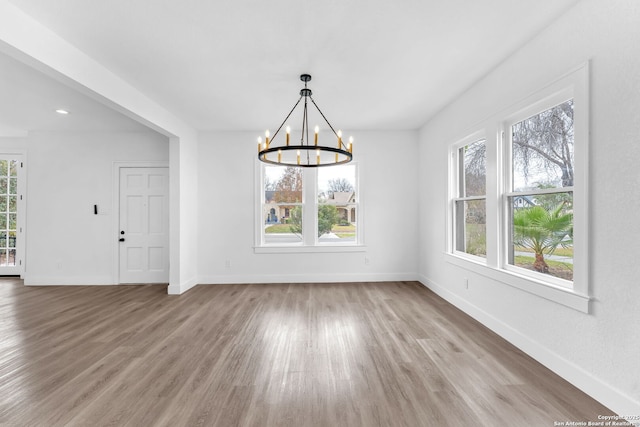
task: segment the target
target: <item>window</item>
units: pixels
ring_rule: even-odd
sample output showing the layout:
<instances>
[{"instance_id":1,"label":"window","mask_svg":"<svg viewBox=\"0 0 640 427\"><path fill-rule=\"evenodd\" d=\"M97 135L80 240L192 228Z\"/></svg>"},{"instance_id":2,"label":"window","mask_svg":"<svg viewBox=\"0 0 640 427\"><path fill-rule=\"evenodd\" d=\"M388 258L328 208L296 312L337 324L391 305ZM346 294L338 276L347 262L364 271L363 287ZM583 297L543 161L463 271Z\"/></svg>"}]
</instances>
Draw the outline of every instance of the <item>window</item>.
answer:
<instances>
[{"instance_id":1,"label":"window","mask_svg":"<svg viewBox=\"0 0 640 427\"><path fill-rule=\"evenodd\" d=\"M0 159L0 267L9 267L16 266L17 215L18 207L18 171L19 161L11 159Z\"/></svg>"},{"instance_id":2,"label":"window","mask_svg":"<svg viewBox=\"0 0 640 427\"><path fill-rule=\"evenodd\" d=\"M311 168L288 167L260 164L261 187L260 211L256 247L314 247L357 246L361 241L360 213L359 201L357 164L351 163L346 165Z\"/></svg>"},{"instance_id":3,"label":"window","mask_svg":"<svg viewBox=\"0 0 640 427\"><path fill-rule=\"evenodd\" d=\"M357 243L357 214L358 208L356 188L356 166L351 164L341 166L320 168L317 172L317 234L319 243Z\"/></svg>"},{"instance_id":4,"label":"window","mask_svg":"<svg viewBox=\"0 0 640 427\"><path fill-rule=\"evenodd\" d=\"M586 64L549 85L537 93L501 112L491 115L477 126L481 131L459 140L450 146L450 162L447 260L451 263L479 274L584 312L589 311L588 280L588 134L588 68Z\"/></svg>"},{"instance_id":5,"label":"window","mask_svg":"<svg viewBox=\"0 0 640 427\"><path fill-rule=\"evenodd\" d=\"M289 244L302 243L303 183L302 168L265 165L263 183L263 213L262 217L264 230L263 241L267 244Z\"/></svg>"},{"instance_id":6,"label":"window","mask_svg":"<svg viewBox=\"0 0 640 427\"><path fill-rule=\"evenodd\" d=\"M455 192L457 196L454 199L454 225L453 229L454 235L454 251L486 258L486 139L480 139L461 146L454 153L457 170Z\"/></svg>"},{"instance_id":7,"label":"window","mask_svg":"<svg viewBox=\"0 0 640 427\"><path fill-rule=\"evenodd\" d=\"M508 214L506 227L508 231L507 266L517 267L520 273L527 274L561 285L570 285L573 280L573 197L574 175L574 99L570 99L510 125L508 151L511 177L505 199Z\"/></svg>"}]
</instances>

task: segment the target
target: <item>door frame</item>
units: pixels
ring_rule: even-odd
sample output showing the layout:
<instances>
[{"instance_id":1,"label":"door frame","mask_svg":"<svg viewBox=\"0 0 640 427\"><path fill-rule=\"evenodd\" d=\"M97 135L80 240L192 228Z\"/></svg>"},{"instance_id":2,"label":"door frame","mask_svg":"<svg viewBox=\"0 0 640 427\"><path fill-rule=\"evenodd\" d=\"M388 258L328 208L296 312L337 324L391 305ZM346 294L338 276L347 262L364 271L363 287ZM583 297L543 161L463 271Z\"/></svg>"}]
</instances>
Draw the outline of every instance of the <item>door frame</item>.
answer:
<instances>
[{"instance_id":1,"label":"door frame","mask_svg":"<svg viewBox=\"0 0 640 427\"><path fill-rule=\"evenodd\" d=\"M169 161L113 161L112 178L113 187L112 200L113 209L112 216L112 234L113 238L112 249L112 275L114 284L121 284L120 273L120 259L119 252L120 246L119 242L120 230L120 170L124 168L167 168L171 175L171 171ZM171 192L169 187L169 234L171 234ZM168 250L170 251L171 239L169 239L169 246Z\"/></svg>"},{"instance_id":2,"label":"door frame","mask_svg":"<svg viewBox=\"0 0 640 427\"><path fill-rule=\"evenodd\" d=\"M18 205L17 228L22 231L18 233L16 245L16 270L22 280L26 271L27 222L27 177L28 165L27 150L23 149L0 149L0 155L5 156L19 156L23 166L20 178L18 181L18 193L23 197L17 200ZM14 272L8 275L15 275Z\"/></svg>"}]
</instances>

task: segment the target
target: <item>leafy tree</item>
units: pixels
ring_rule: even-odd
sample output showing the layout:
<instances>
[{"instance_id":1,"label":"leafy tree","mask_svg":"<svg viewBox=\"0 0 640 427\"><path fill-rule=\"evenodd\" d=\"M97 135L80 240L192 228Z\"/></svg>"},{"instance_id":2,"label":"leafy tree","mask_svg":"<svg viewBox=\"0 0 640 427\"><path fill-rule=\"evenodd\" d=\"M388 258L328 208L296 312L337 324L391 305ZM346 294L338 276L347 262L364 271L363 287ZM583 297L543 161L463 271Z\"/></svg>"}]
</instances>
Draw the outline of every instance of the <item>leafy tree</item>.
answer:
<instances>
[{"instance_id":1,"label":"leafy tree","mask_svg":"<svg viewBox=\"0 0 640 427\"><path fill-rule=\"evenodd\" d=\"M565 210L565 203L560 203L555 208L548 210L541 206L533 206L516 210L513 215L513 242L515 246L520 246L532 249L535 255L534 269L538 272L549 273L549 268L544 258L544 254L552 254L558 246L570 246L573 233L573 214Z\"/></svg>"},{"instance_id":2,"label":"leafy tree","mask_svg":"<svg viewBox=\"0 0 640 427\"><path fill-rule=\"evenodd\" d=\"M318 212L318 237L330 232L333 226L340 221L340 216L336 207L332 205L319 205ZM289 224L291 232L300 235L302 234L302 209L299 205L290 210Z\"/></svg>"},{"instance_id":3,"label":"leafy tree","mask_svg":"<svg viewBox=\"0 0 640 427\"><path fill-rule=\"evenodd\" d=\"M301 202L302 192L302 172L300 168L292 167L287 167L284 172L283 176L275 183L275 190L274 199L276 203L296 203Z\"/></svg>"},{"instance_id":4,"label":"leafy tree","mask_svg":"<svg viewBox=\"0 0 640 427\"><path fill-rule=\"evenodd\" d=\"M302 235L302 209L300 206L296 206L290 210L289 225L290 232L298 235Z\"/></svg>"},{"instance_id":5,"label":"leafy tree","mask_svg":"<svg viewBox=\"0 0 640 427\"><path fill-rule=\"evenodd\" d=\"M318 237L319 237L326 233L329 233L334 225L338 223L341 219L336 206L332 205L323 205L318 206Z\"/></svg>"},{"instance_id":6,"label":"leafy tree","mask_svg":"<svg viewBox=\"0 0 640 427\"><path fill-rule=\"evenodd\" d=\"M539 205L547 210L551 210L560 204L564 202L565 206L571 206L573 200L573 196L572 192L559 192L561 193L539 194L534 196L535 200L535 204ZM553 185L547 185L541 184L536 187L542 189L552 188L556 187Z\"/></svg>"}]
</instances>

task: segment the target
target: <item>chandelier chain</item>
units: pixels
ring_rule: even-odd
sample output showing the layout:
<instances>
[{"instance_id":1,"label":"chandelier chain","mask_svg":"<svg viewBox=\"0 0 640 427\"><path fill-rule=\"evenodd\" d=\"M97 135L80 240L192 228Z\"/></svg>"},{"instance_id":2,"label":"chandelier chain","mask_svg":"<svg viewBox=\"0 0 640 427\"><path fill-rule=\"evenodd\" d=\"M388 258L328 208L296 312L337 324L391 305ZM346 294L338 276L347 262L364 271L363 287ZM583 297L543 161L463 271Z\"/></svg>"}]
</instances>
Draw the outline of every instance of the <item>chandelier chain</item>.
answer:
<instances>
[{"instance_id":1,"label":"chandelier chain","mask_svg":"<svg viewBox=\"0 0 640 427\"><path fill-rule=\"evenodd\" d=\"M272 141L276 136L282 128L295 109L298 105L302 98L302 96L300 96L300 97L293 107L284 120L278 128L272 137Z\"/></svg>"}]
</instances>

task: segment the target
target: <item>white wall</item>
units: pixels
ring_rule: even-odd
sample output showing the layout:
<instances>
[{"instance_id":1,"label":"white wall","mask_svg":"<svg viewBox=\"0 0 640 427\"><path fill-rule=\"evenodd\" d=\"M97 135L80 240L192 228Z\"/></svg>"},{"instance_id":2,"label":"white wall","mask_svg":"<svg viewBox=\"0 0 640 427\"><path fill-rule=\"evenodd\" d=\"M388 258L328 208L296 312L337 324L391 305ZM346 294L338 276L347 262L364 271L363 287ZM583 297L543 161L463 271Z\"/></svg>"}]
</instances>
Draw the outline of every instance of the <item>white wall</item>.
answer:
<instances>
[{"instance_id":1,"label":"white wall","mask_svg":"<svg viewBox=\"0 0 640 427\"><path fill-rule=\"evenodd\" d=\"M254 196L256 146L255 141L260 132L212 132L199 134L199 270L200 283L225 283L413 280L417 279L417 236L415 230L417 222L417 132L354 132L357 138L354 148L354 159L360 164L361 196L364 210L365 252L350 253L254 254L255 200ZM365 265L365 257L369 259L369 264ZM230 268L224 266L228 259Z\"/></svg>"},{"instance_id":2,"label":"white wall","mask_svg":"<svg viewBox=\"0 0 640 427\"><path fill-rule=\"evenodd\" d=\"M117 277L113 277L113 246L118 237L114 228L113 215L118 215L113 209L113 161L169 161L169 144L167 138L154 132L118 133L35 133L26 138L0 138L0 149L25 149L27 153L26 258L25 284L112 284L117 282ZM99 215L93 215L93 204L99 204Z\"/></svg>"},{"instance_id":3,"label":"white wall","mask_svg":"<svg viewBox=\"0 0 640 427\"><path fill-rule=\"evenodd\" d=\"M618 413L640 414L640 287L638 283L638 248L640 200L638 196L640 145L640 4L632 1L583 0L437 115L420 131L419 154L423 167L420 174L420 246L419 274L424 283L507 338ZM590 177L590 280L593 299L591 313L585 314L519 290L447 263L444 258L447 185L447 145L473 130L477 123L523 99L587 60L591 60ZM469 290L464 289L463 277L470 278Z\"/></svg>"}]
</instances>

